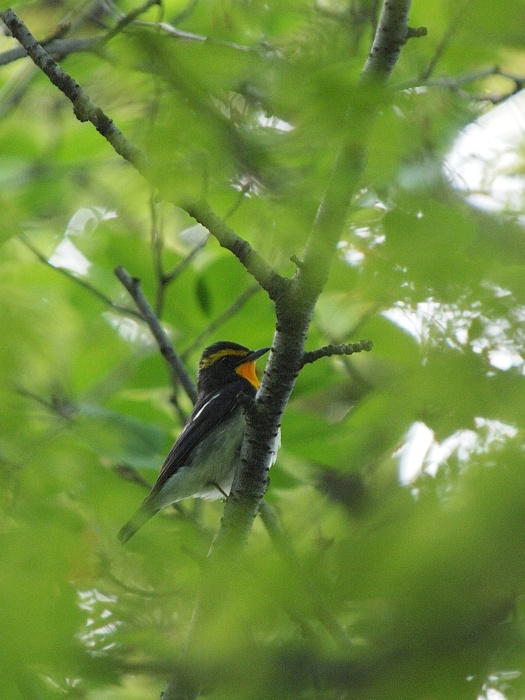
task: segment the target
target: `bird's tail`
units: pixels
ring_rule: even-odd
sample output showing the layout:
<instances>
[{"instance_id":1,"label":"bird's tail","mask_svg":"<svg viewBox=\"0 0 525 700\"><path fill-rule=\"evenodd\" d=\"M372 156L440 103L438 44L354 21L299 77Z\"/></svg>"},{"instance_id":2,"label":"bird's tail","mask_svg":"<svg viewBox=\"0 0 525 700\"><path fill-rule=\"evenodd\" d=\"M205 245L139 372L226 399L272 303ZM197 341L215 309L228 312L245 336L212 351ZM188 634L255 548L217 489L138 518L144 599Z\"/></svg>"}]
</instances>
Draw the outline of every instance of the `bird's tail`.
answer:
<instances>
[{"instance_id":1,"label":"bird's tail","mask_svg":"<svg viewBox=\"0 0 525 700\"><path fill-rule=\"evenodd\" d=\"M145 502L140 507L126 524L121 529L118 534L119 541L123 544L127 542L151 517L156 514L157 509L152 509L150 505Z\"/></svg>"}]
</instances>

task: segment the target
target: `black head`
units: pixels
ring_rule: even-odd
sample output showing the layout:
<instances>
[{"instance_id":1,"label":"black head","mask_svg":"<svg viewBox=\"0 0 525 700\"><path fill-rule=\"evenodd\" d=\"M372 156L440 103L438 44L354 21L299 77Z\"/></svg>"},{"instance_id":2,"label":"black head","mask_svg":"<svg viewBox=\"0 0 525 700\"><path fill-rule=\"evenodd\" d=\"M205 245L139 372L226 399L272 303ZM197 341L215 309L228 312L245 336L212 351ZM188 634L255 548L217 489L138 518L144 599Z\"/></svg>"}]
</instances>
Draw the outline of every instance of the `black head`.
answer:
<instances>
[{"instance_id":1,"label":"black head","mask_svg":"<svg viewBox=\"0 0 525 700\"><path fill-rule=\"evenodd\" d=\"M228 383L241 380L248 383L256 390L259 384L255 369L255 361L271 348L262 348L254 352L239 344L227 341L220 341L206 348L203 353L199 364L198 381L198 387L199 393L203 392L207 393L215 391Z\"/></svg>"}]
</instances>

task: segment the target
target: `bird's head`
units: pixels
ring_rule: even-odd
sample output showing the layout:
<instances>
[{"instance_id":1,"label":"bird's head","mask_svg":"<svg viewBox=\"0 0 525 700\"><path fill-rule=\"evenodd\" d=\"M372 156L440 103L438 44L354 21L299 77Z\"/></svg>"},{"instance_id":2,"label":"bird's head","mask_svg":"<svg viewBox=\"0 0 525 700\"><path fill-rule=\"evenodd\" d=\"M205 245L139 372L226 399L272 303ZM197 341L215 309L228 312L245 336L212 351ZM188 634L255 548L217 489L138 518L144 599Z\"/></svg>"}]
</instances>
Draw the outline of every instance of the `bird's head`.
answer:
<instances>
[{"instance_id":1,"label":"bird's head","mask_svg":"<svg viewBox=\"0 0 525 700\"><path fill-rule=\"evenodd\" d=\"M255 362L271 348L266 347L253 351L239 344L227 341L220 341L206 348L201 356L198 374L198 387L199 393L203 392L207 393L215 391L229 383L241 379L248 383L256 390L260 385L256 372Z\"/></svg>"}]
</instances>

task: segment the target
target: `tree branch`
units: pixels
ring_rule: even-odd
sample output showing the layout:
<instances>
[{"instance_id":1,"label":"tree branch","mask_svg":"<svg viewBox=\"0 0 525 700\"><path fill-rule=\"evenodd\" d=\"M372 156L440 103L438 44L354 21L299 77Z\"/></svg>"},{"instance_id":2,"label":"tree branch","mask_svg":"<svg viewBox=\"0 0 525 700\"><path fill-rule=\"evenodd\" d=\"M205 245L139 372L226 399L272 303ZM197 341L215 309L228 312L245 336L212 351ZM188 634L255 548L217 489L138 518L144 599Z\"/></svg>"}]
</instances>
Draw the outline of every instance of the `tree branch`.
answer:
<instances>
[{"instance_id":1,"label":"tree branch","mask_svg":"<svg viewBox=\"0 0 525 700\"><path fill-rule=\"evenodd\" d=\"M147 169L147 160L140 150L127 139L108 116L100 108L96 106L73 78L61 68L58 64L38 42L18 16L10 8L0 15L13 37L19 41L35 64L44 72L49 79L72 103L75 116L82 122L90 121L100 134L111 144L114 150L143 174Z\"/></svg>"},{"instance_id":2,"label":"tree branch","mask_svg":"<svg viewBox=\"0 0 525 700\"><path fill-rule=\"evenodd\" d=\"M145 155L124 136L114 123L100 108L96 106L73 78L63 70L38 42L17 15L10 9L2 13L1 17L13 36L20 42L36 65L44 72L51 81L72 102L75 115L81 122L90 121L104 138L112 145L115 151L131 164L153 184L159 185L158 179L149 171L149 162ZM241 262L274 301L282 294L286 285L286 280L277 274L273 268L251 247L249 243L237 235L209 206L206 202L192 202L183 207L188 213L209 230L222 247L229 249Z\"/></svg>"},{"instance_id":3,"label":"tree branch","mask_svg":"<svg viewBox=\"0 0 525 700\"><path fill-rule=\"evenodd\" d=\"M136 310L118 304L109 297L88 282L76 276L66 269L52 264L31 242L26 235L20 233L19 239L41 262L55 271L69 279L85 289L98 298L114 310L122 314L141 319L143 318Z\"/></svg>"},{"instance_id":4,"label":"tree branch","mask_svg":"<svg viewBox=\"0 0 525 700\"><path fill-rule=\"evenodd\" d=\"M305 352L303 356L302 366L312 363L323 357L329 357L335 355L342 355L346 356L364 351L369 352L373 346L372 340L365 339L356 343L335 345L327 345L315 351Z\"/></svg>"},{"instance_id":5,"label":"tree branch","mask_svg":"<svg viewBox=\"0 0 525 700\"><path fill-rule=\"evenodd\" d=\"M153 5L160 5L160 0L147 0L143 5L122 16L115 26L104 35L100 37L85 39L63 39L64 34L70 29L69 25L61 26L53 36L38 42L54 60L59 61L73 53L85 51L90 52L95 52L102 47L118 34L122 32L124 28L133 22L142 14ZM21 46L0 54L0 67L28 56L28 52Z\"/></svg>"},{"instance_id":6,"label":"tree branch","mask_svg":"<svg viewBox=\"0 0 525 700\"><path fill-rule=\"evenodd\" d=\"M73 53L85 51L88 52L94 50L99 43L99 39L91 39L53 39L45 44L45 49L54 59L58 61ZM4 52L0 54L0 67L8 64L27 57L28 54L22 45L13 49Z\"/></svg>"},{"instance_id":7,"label":"tree branch","mask_svg":"<svg viewBox=\"0 0 525 700\"><path fill-rule=\"evenodd\" d=\"M368 79L374 77L379 82L384 82L392 70L406 37L410 0L385 1L374 44L378 48L365 67L357 97L363 100L349 110L347 118L348 129L336 160L299 267L294 278L285 285L278 285L279 293L272 296L276 303L277 326L271 353L256 401L258 412L257 424L248 419L241 451L241 466L238 470L212 550L212 556L223 556L225 551L239 547L247 538L253 521L266 488L269 463L268 448L278 431L282 415L302 365L306 335L317 300L325 284L346 219L351 199L356 189L364 166L366 145L382 93L371 89ZM395 39L386 41L385 33L391 34Z\"/></svg>"},{"instance_id":8,"label":"tree branch","mask_svg":"<svg viewBox=\"0 0 525 700\"><path fill-rule=\"evenodd\" d=\"M522 90L525 85L525 76L512 73L502 70L497 65L492 67L471 73L460 74L454 77L450 76L444 76L422 81L421 77L409 81L405 81L395 85L395 90L403 90L424 85L428 87L435 87L447 89L468 100L489 102L496 104L503 101L512 95ZM504 78L514 84L510 90L506 92L496 93L481 93L475 94L464 89L463 86L468 84L482 81L493 76Z\"/></svg>"},{"instance_id":9,"label":"tree branch","mask_svg":"<svg viewBox=\"0 0 525 700\"><path fill-rule=\"evenodd\" d=\"M236 234L210 207L205 201L187 203L183 207L193 218L207 229L214 236L221 246L233 253L247 270L274 301L284 292L287 283L286 279L277 274L271 265L254 250L248 242Z\"/></svg>"},{"instance_id":10,"label":"tree branch","mask_svg":"<svg viewBox=\"0 0 525 700\"><path fill-rule=\"evenodd\" d=\"M336 253L338 241L343 230L350 202L362 172L366 147L382 93L371 89L362 79L358 96L363 102L348 112L348 128L345 132L345 140L337 157L302 259L302 263L293 279L289 281L279 278L275 285L276 293L270 294L276 303L277 325L271 352L256 400L257 421L248 419L241 451L240 463L210 555L216 559L239 549L246 540L266 489L270 459L269 448L279 429L281 419L303 362L306 335L317 300L326 282L331 263ZM378 33L391 32L401 40L387 44L382 56L389 68L369 65L368 70L382 81L386 79L399 53L407 32L409 0L396 0L394 12L387 12L384 7ZM261 271L256 264L246 266L251 272L254 267L266 290L273 290L274 274L265 262ZM234 252L238 237L225 231L225 246Z\"/></svg>"},{"instance_id":11,"label":"tree branch","mask_svg":"<svg viewBox=\"0 0 525 700\"><path fill-rule=\"evenodd\" d=\"M139 21L140 26L150 27L157 30L161 30L164 34L174 38L179 39L218 46L231 49L236 51L247 52L254 52L258 50L257 47L249 46L212 38L204 35L200 35L184 31L179 29L167 22L161 22L157 23L153 22Z\"/></svg>"},{"instance_id":12,"label":"tree branch","mask_svg":"<svg viewBox=\"0 0 525 700\"><path fill-rule=\"evenodd\" d=\"M383 82L387 80L395 66L402 48L408 36L408 21L411 4L411 0L384 0L378 25L369 55L362 72L362 77L365 81L372 80Z\"/></svg>"},{"instance_id":13,"label":"tree branch","mask_svg":"<svg viewBox=\"0 0 525 700\"><path fill-rule=\"evenodd\" d=\"M173 383L176 385L180 382L192 402L196 402L197 390L186 369L182 360L175 350L168 336L162 327L157 317L141 291L139 280L130 276L128 272L122 267L118 266L115 270L115 274L132 297L140 312L142 319L146 322L152 333L156 341L163 356L168 363L171 370Z\"/></svg>"},{"instance_id":14,"label":"tree branch","mask_svg":"<svg viewBox=\"0 0 525 700\"><path fill-rule=\"evenodd\" d=\"M445 51L453 36L457 31L461 24L464 18L465 12L469 4L471 4L472 0L463 0L457 7L456 12L442 38L435 50L434 54L428 66L420 75L420 80L426 82L433 72L435 68Z\"/></svg>"}]
</instances>

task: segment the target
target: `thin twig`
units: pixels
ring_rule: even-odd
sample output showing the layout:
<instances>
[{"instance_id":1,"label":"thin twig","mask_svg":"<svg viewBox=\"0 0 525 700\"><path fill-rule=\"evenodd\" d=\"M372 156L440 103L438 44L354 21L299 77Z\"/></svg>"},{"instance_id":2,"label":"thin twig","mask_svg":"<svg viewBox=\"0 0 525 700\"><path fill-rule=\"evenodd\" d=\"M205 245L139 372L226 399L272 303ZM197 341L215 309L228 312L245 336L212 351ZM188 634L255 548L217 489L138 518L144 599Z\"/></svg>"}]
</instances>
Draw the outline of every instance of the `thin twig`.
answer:
<instances>
[{"instance_id":1,"label":"thin twig","mask_svg":"<svg viewBox=\"0 0 525 700\"><path fill-rule=\"evenodd\" d=\"M420 75L420 79L422 82L426 82L434 70L438 62L444 53L452 37L457 31L460 26L463 19L465 11L472 0L464 0L457 8L453 18L452 18L448 27L437 46L428 66Z\"/></svg>"},{"instance_id":2,"label":"thin twig","mask_svg":"<svg viewBox=\"0 0 525 700\"><path fill-rule=\"evenodd\" d=\"M174 348L170 340L141 290L139 280L130 276L128 272L122 267L118 266L115 270L115 274L127 290L137 306L143 319L147 324L151 331L158 345L162 355L168 363L172 374L172 381L175 387L180 382L192 402L196 402L197 390L186 369L182 360Z\"/></svg>"},{"instance_id":3,"label":"thin twig","mask_svg":"<svg viewBox=\"0 0 525 700\"><path fill-rule=\"evenodd\" d=\"M40 41L40 45L45 48L48 54L58 62L70 54L78 52L95 52L101 48L137 18L153 5L160 4L160 0L147 0L142 6L121 17L117 24L104 35L100 37L85 39L63 39L64 34L69 30L71 26L61 26L50 36ZM6 65L17 60L27 57L28 53L22 46L0 54L0 66Z\"/></svg>"},{"instance_id":4,"label":"thin twig","mask_svg":"<svg viewBox=\"0 0 525 700\"><path fill-rule=\"evenodd\" d=\"M128 464L118 463L112 467L113 471L117 473L120 477L126 481L137 484L147 491L151 491L151 483L146 480L138 470Z\"/></svg>"},{"instance_id":5,"label":"thin twig","mask_svg":"<svg viewBox=\"0 0 525 700\"><path fill-rule=\"evenodd\" d=\"M95 49L99 45L99 38L91 39L54 39L45 45L46 50L54 59L58 61L71 54L78 52L89 52ZM22 45L0 54L0 66L4 66L21 59L26 58L28 54Z\"/></svg>"},{"instance_id":6,"label":"thin twig","mask_svg":"<svg viewBox=\"0 0 525 700\"><path fill-rule=\"evenodd\" d=\"M162 30L163 33L176 39L203 43L243 52L255 52L259 48L247 45L243 45L206 36L184 31L177 28L167 22L154 22L140 21L136 23L141 26L153 28L157 30Z\"/></svg>"},{"instance_id":7,"label":"thin twig","mask_svg":"<svg viewBox=\"0 0 525 700\"><path fill-rule=\"evenodd\" d=\"M153 267L156 278L156 288L154 309L157 317L162 318L164 302L165 282L165 277L162 258L164 243L163 235L159 227L159 222L158 207L153 189L150 194L150 212L151 216L150 243Z\"/></svg>"},{"instance_id":8,"label":"thin twig","mask_svg":"<svg viewBox=\"0 0 525 700\"><path fill-rule=\"evenodd\" d=\"M18 238L41 262L55 271L64 276L85 289L102 301L111 308L119 313L143 320L141 314L133 309L119 304L115 302L109 297L88 282L76 276L66 269L52 264L30 241L28 237L24 234L20 234Z\"/></svg>"},{"instance_id":9,"label":"thin twig","mask_svg":"<svg viewBox=\"0 0 525 700\"><path fill-rule=\"evenodd\" d=\"M208 236L204 241L195 246L186 257L182 260L169 272L164 274L164 283L167 284L171 282L177 278L186 268L194 258L204 247L207 244Z\"/></svg>"},{"instance_id":10,"label":"thin twig","mask_svg":"<svg viewBox=\"0 0 525 700\"><path fill-rule=\"evenodd\" d=\"M104 138L111 144L116 152L129 162L151 182L156 179L149 166L149 161L140 150L128 140L105 113L94 104L74 79L62 69L37 41L17 15L11 10L7 10L0 15L12 34L24 47L31 58L72 103L76 117L81 121L90 121ZM187 203L183 208L209 231L218 240L219 244L232 252L267 293L274 300L283 294L286 288L286 280L276 273L272 266L253 249L248 242L236 234L210 207L205 201Z\"/></svg>"},{"instance_id":11,"label":"thin twig","mask_svg":"<svg viewBox=\"0 0 525 700\"><path fill-rule=\"evenodd\" d=\"M242 187L239 191L236 200L229 210L223 215L223 220L226 221L236 212L243 202L246 195L250 190L252 185L251 181L247 181Z\"/></svg>"},{"instance_id":12,"label":"thin twig","mask_svg":"<svg viewBox=\"0 0 525 700\"><path fill-rule=\"evenodd\" d=\"M305 352L303 356L302 366L312 363L323 357L329 357L335 355L341 355L346 356L365 351L367 352L371 350L373 346L372 340L367 339L351 344L327 345L315 351Z\"/></svg>"},{"instance_id":13,"label":"thin twig","mask_svg":"<svg viewBox=\"0 0 525 700\"><path fill-rule=\"evenodd\" d=\"M142 14L154 5L158 5L161 9L161 0L146 0L142 5L122 17L112 29L100 40L101 44L105 44L120 33L121 33L124 28L136 20ZM140 25L140 22L136 23Z\"/></svg>"},{"instance_id":14,"label":"thin twig","mask_svg":"<svg viewBox=\"0 0 525 700\"><path fill-rule=\"evenodd\" d=\"M497 66L493 66L476 72L461 74L455 77L449 76L443 76L423 81L420 77L399 83L393 87L397 90L405 90L423 85L427 87L436 88L434 87L450 90L462 98L471 101L489 102L497 104L523 89L525 85L525 76L515 74L502 70ZM463 89L463 86L472 83L483 81L492 77L501 77L514 83L513 88L507 92L487 94L475 94Z\"/></svg>"},{"instance_id":15,"label":"thin twig","mask_svg":"<svg viewBox=\"0 0 525 700\"><path fill-rule=\"evenodd\" d=\"M41 396L23 387L19 386L16 390L20 395L31 399L40 405L46 408L51 413L64 419L68 422L71 422L78 413L78 409L76 405L64 396L56 393L51 395L50 399Z\"/></svg>"}]
</instances>

